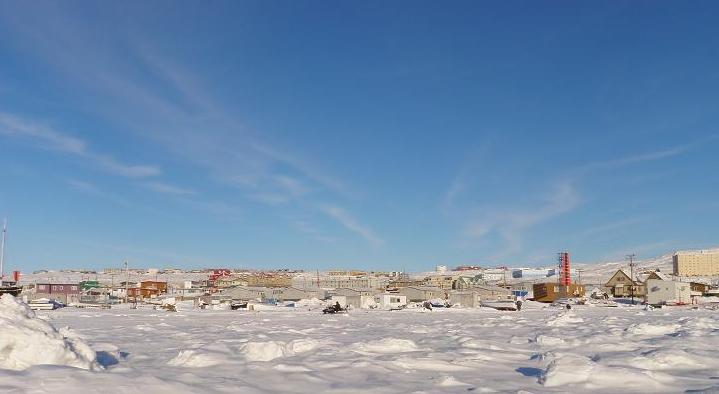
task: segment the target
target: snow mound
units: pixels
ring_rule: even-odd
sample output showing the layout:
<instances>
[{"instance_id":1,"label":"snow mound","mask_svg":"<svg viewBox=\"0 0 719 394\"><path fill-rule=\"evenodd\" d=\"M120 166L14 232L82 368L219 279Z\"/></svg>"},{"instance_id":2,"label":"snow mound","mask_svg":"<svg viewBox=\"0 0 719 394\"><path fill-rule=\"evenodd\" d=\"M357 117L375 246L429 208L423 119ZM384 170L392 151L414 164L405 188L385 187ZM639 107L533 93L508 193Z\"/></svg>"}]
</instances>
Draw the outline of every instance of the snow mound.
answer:
<instances>
[{"instance_id":1,"label":"snow mound","mask_svg":"<svg viewBox=\"0 0 719 394\"><path fill-rule=\"evenodd\" d=\"M359 352L380 353L394 353L411 352L419 350L418 346L412 341L407 339L385 338L384 339L366 342L362 342L356 343L352 346L352 350Z\"/></svg>"},{"instance_id":2,"label":"snow mound","mask_svg":"<svg viewBox=\"0 0 719 394\"><path fill-rule=\"evenodd\" d=\"M575 316L573 313L565 313L558 316L547 321L546 325L552 327L562 327L575 325L575 324L584 322L584 320L580 317Z\"/></svg>"},{"instance_id":3,"label":"snow mound","mask_svg":"<svg viewBox=\"0 0 719 394\"><path fill-rule=\"evenodd\" d=\"M401 368L409 370L423 370L437 372L471 371L474 368L461 365L454 364L450 362L431 357L421 358L405 356L401 356L392 363Z\"/></svg>"},{"instance_id":4,"label":"snow mound","mask_svg":"<svg viewBox=\"0 0 719 394\"><path fill-rule=\"evenodd\" d=\"M299 339L287 343L279 341L255 342L248 342L242 347L242 352L248 361L270 361L279 358L292 356L296 354L310 351L319 346L319 342L311 339Z\"/></svg>"},{"instance_id":5,"label":"snow mound","mask_svg":"<svg viewBox=\"0 0 719 394\"><path fill-rule=\"evenodd\" d=\"M647 323L642 323L638 324L633 324L626 329L627 332L633 334L638 335L655 336L659 336L673 333L677 331L681 326L677 324L656 325Z\"/></svg>"},{"instance_id":6,"label":"snow mound","mask_svg":"<svg viewBox=\"0 0 719 394\"><path fill-rule=\"evenodd\" d=\"M555 387L570 384L582 383L588 381L593 369L593 362L586 357L572 356L571 355L555 359L550 363L545 372L540 378L540 382L546 387Z\"/></svg>"},{"instance_id":7,"label":"snow mound","mask_svg":"<svg viewBox=\"0 0 719 394\"><path fill-rule=\"evenodd\" d=\"M59 365L75 367L90 370L102 369L96 361L96 352L80 338L68 329L57 329L49 323L36 317L35 313L26 305L8 294L0 296L0 369L23 370L36 365Z\"/></svg>"},{"instance_id":8,"label":"snow mound","mask_svg":"<svg viewBox=\"0 0 719 394\"><path fill-rule=\"evenodd\" d=\"M449 387L466 386L470 384L458 380L452 376L443 376L439 381L438 386Z\"/></svg>"},{"instance_id":9,"label":"snow mound","mask_svg":"<svg viewBox=\"0 0 719 394\"><path fill-rule=\"evenodd\" d=\"M640 357L636 357L628 364L637 367L650 370L665 370L688 369L699 369L707 367L704 358L699 356L690 354L683 350L679 349L657 349L649 352Z\"/></svg>"},{"instance_id":10,"label":"snow mound","mask_svg":"<svg viewBox=\"0 0 719 394\"><path fill-rule=\"evenodd\" d=\"M213 353L204 353L197 350L181 350L177 356L170 360L167 364L173 366L187 367L194 368L199 368L213 366L221 364L225 361L225 358Z\"/></svg>"},{"instance_id":11,"label":"snow mound","mask_svg":"<svg viewBox=\"0 0 719 394\"><path fill-rule=\"evenodd\" d=\"M673 378L651 370L644 371L633 368L611 367L598 364L588 358L574 355L565 355L552 361L540 377L539 382L546 387L556 387L568 385L579 385L595 389L602 388L620 388L631 392L668 391L666 384L673 382ZM582 390L570 390L578 392Z\"/></svg>"},{"instance_id":12,"label":"snow mound","mask_svg":"<svg viewBox=\"0 0 719 394\"><path fill-rule=\"evenodd\" d=\"M546 335L540 335L536 337L536 341L539 345L544 346L556 346L564 344L566 342L562 339L563 338Z\"/></svg>"},{"instance_id":13,"label":"snow mound","mask_svg":"<svg viewBox=\"0 0 719 394\"><path fill-rule=\"evenodd\" d=\"M706 317L702 317L686 322L685 327L689 328L693 328L701 330L708 330L712 331L715 330L719 330L719 321L715 319Z\"/></svg>"}]
</instances>

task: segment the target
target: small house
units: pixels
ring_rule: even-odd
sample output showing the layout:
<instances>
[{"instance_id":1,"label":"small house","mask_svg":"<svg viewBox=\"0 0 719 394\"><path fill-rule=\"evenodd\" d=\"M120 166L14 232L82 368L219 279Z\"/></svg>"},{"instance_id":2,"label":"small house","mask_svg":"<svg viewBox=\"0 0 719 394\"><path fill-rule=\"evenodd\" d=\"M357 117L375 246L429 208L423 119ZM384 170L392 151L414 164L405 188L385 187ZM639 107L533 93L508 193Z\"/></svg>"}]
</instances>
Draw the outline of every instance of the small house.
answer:
<instances>
[{"instance_id":1,"label":"small house","mask_svg":"<svg viewBox=\"0 0 719 394\"><path fill-rule=\"evenodd\" d=\"M701 296L705 294L710 290L711 286L709 285L710 284L692 281L688 283L690 283L690 287L693 295L697 296Z\"/></svg>"},{"instance_id":2,"label":"small house","mask_svg":"<svg viewBox=\"0 0 719 394\"><path fill-rule=\"evenodd\" d=\"M504 287L489 285L485 285L479 284L471 288L471 291L475 292L480 300L499 300L511 298L512 294L512 290L508 289Z\"/></svg>"},{"instance_id":3,"label":"small house","mask_svg":"<svg viewBox=\"0 0 719 394\"><path fill-rule=\"evenodd\" d=\"M382 293L384 294L379 294L374 297L374 301L380 308L385 309L391 309L400 308L407 305L407 297L403 295L386 293Z\"/></svg>"},{"instance_id":4,"label":"small house","mask_svg":"<svg viewBox=\"0 0 719 394\"><path fill-rule=\"evenodd\" d=\"M585 289L584 285L578 284L562 285L556 282L547 282L545 283L537 283L533 285L533 296L534 301L543 302L553 302L559 299L566 298L573 298L584 297L585 293Z\"/></svg>"},{"instance_id":5,"label":"small house","mask_svg":"<svg viewBox=\"0 0 719 394\"><path fill-rule=\"evenodd\" d=\"M646 303L652 305L681 304L687 304L691 302L691 288L689 283L685 282L672 281L657 279L648 279L646 282Z\"/></svg>"},{"instance_id":6,"label":"small house","mask_svg":"<svg viewBox=\"0 0 719 394\"><path fill-rule=\"evenodd\" d=\"M78 283L39 283L35 285L35 292L33 296L33 299L45 298L52 299L68 304L74 302L79 302L81 290Z\"/></svg>"},{"instance_id":7,"label":"small house","mask_svg":"<svg viewBox=\"0 0 719 394\"><path fill-rule=\"evenodd\" d=\"M454 306L459 306L463 307L472 308L479 306L479 297L477 292L469 290L470 291L453 291L449 293L449 297L450 303Z\"/></svg>"},{"instance_id":8,"label":"small house","mask_svg":"<svg viewBox=\"0 0 719 394\"><path fill-rule=\"evenodd\" d=\"M332 303L338 303L343 309L349 306L353 308L361 308L362 304L362 296L358 295L334 295L330 298Z\"/></svg>"},{"instance_id":9,"label":"small house","mask_svg":"<svg viewBox=\"0 0 719 394\"><path fill-rule=\"evenodd\" d=\"M619 297L642 296L645 292L644 286L640 280L636 277L632 280L629 274L624 271L625 270L620 269L606 282L605 287L615 297ZM657 275L659 274L654 272L649 275Z\"/></svg>"},{"instance_id":10,"label":"small house","mask_svg":"<svg viewBox=\"0 0 719 394\"><path fill-rule=\"evenodd\" d=\"M406 296L409 302L421 302L434 299L447 299L448 295L447 291L437 287L418 286L416 287L405 287L399 289L398 293Z\"/></svg>"},{"instance_id":11,"label":"small house","mask_svg":"<svg viewBox=\"0 0 719 394\"><path fill-rule=\"evenodd\" d=\"M95 280L84 280L86 281L82 281L79 283L81 291L86 291L92 289L96 289L101 287L99 281Z\"/></svg>"},{"instance_id":12,"label":"small house","mask_svg":"<svg viewBox=\"0 0 719 394\"><path fill-rule=\"evenodd\" d=\"M281 301L297 301L303 299L325 299L325 290L318 288L305 288L289 287L287 288L280 288L280 293L277 299Z\"/></svg>"},{"instance_id":13,"label":"small house","mask_svg":"<svg viewBox=\"0 0 719 394\"><path fill-rule=\"evenodd\" d=\"M239 301L264 300L266 296L265 291L267 289L259 288L252 288L241 286L237 286L226 289L217 294L215 298L225 299Z\"/></svg>"},{"instance_id":14,"label":"small house","mask_svg":"<svg viewBox=\"0 0 719 394\"><path fill-rule=\"evenodd\" d=\"M139 283L139 287L128 288L127 295L132 298L154 298L162 294L167 293L167 282L153 281L143 281Z\"/></svg>"}]
</instances>

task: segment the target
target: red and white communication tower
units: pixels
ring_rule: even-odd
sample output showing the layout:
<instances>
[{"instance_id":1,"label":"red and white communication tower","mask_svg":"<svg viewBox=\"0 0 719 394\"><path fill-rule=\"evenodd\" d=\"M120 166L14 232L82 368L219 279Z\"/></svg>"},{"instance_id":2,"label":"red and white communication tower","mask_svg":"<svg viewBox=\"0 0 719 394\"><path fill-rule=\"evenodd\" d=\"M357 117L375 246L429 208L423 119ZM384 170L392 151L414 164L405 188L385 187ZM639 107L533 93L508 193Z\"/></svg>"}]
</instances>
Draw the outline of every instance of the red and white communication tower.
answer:
<instances>
[{"instance_id":1,"label":"red and white communication tower","mask_svg":"<svg viewBox=\"0 0 719 394\"><path fill-rule=\"evenodd\" d=\"M571 278L570 261L569 252L560 252L559 255L559 275L560 285L567 286L571 285Z\"/></svg>"}]
</instances>

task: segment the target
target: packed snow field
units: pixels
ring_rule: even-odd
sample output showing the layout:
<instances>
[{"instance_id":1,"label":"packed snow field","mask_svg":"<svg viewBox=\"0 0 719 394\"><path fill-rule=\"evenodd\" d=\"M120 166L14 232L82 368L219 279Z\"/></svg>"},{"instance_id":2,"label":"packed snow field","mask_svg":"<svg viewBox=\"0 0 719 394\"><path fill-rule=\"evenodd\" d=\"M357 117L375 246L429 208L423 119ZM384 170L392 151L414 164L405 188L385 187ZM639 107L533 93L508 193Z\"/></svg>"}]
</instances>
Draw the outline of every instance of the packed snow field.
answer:
<instances>
[{"instance_id":1,"label":"packed snow field","mask_svg":"<svg viewBox=\"0 0 719 394\"><path fill-rule=\"evenodd\" d=\"M551 392L719 392L719 313L708 309L670 308L645 311L640 307L619 307L577 306L568 311L531 302L520 312L500 312L485 308L385 311L355 310L346 315L323 315L316 310L280 308L257 311L182 310L176 313L148 309L87 310L70 308L34 314L16 301L4 296L0 305L0 391L10 393L76 393L80 387L85 392L120 393L137 392L174 393L194 392L291 393L357 393Z\"/></svg>"}]
</instances>

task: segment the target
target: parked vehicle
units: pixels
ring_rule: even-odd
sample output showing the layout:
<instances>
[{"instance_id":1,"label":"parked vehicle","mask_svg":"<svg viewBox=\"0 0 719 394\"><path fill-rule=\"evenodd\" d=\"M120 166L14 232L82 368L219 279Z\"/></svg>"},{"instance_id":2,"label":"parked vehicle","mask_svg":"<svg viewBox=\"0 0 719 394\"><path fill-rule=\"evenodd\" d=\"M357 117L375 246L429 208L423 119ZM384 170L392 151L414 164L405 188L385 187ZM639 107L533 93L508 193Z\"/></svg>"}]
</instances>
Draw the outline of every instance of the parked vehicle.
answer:
<instances>
[{"instance_id":1,"label":"parked vehicle","mask_svg":"<svg viewBox=\"0 0 719 394\"><path fill-rule=\"evenodd\" d=\"M55 300L44 298L34 300L27 304L33 310L53 310L61 308L65 306L65 305Z\"/></svg>"}]
</instances>

